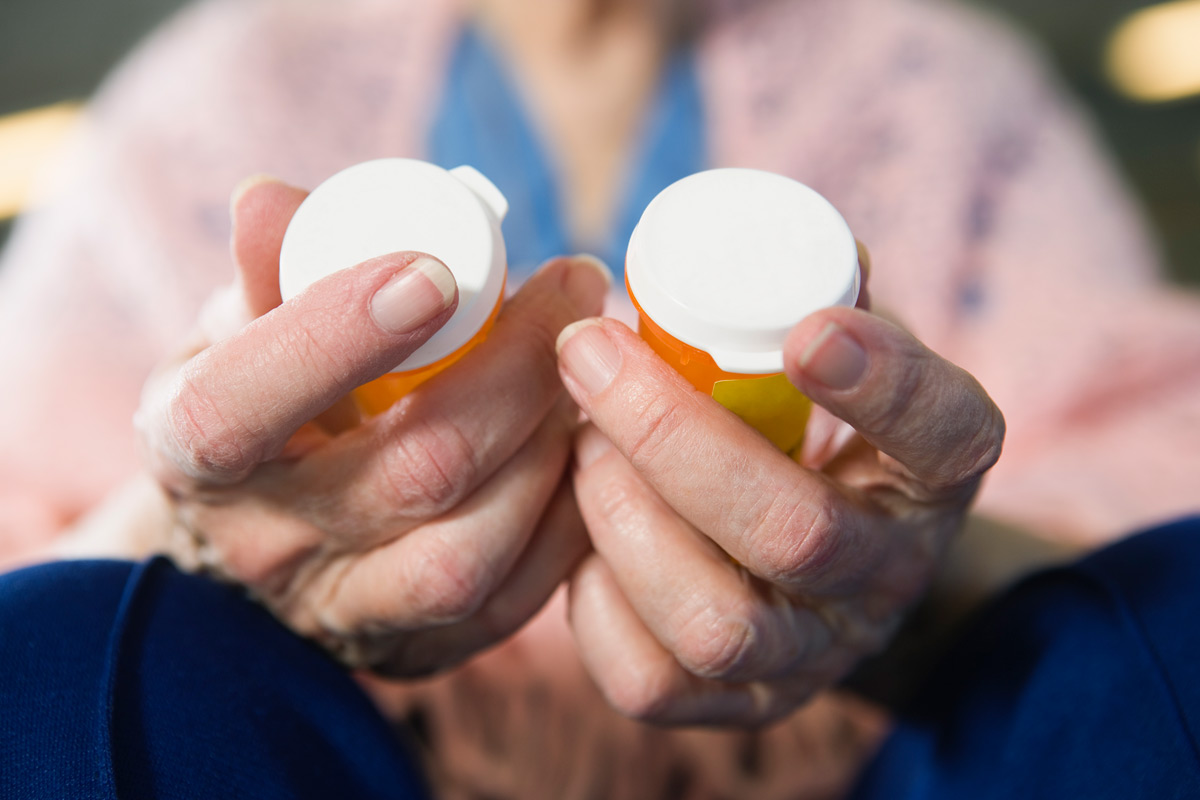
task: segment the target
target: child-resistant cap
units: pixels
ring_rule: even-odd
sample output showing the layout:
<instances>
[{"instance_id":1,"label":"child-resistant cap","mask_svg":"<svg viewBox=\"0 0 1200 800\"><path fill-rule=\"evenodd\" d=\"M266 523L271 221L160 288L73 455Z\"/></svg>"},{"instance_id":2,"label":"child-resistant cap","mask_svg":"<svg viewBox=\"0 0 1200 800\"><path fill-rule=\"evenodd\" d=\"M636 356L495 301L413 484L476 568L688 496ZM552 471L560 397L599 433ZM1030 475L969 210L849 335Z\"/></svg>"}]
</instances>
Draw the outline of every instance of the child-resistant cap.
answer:
<instances>
[{"instance_id":1,"label":"child-resistant cap","mask_svg":"<svg viewBox=\"0 0 1200 800\"><path fill-rule=\"evenodd\" d=\"M286 230L280 255L280 289L285 301L332 273L382 255L399 251L423 251L443 261L454 275L459 290L459 305L450 320L429 340L393 371L409 371L433 364L464 346L483 326L500 300L506 276L506 253L500 226L508 208L506 199L486 177L467 165L448 170L419 160L392 158L360 163L335 174L315 189L302 203Z\"/></svg>"},{"instance_id":2,"label":"child-resistant cap","mask_svg":"<svg viewBox=\"0 0 1200 800\"><path fill-rule=\"evenodd\" d=\"M810 313L831 306L854 306L859 292L859 268L855 238L839 212L817 192L798 182L776 174L748 169L716 169L684 177L661 192L647 207L633 233L627 254L627 279L631 293L643 312L668 334L711 355L721 371L745 374L767 374L783 372L783 342L789 330Z\"/></svg>"}]
</instances>

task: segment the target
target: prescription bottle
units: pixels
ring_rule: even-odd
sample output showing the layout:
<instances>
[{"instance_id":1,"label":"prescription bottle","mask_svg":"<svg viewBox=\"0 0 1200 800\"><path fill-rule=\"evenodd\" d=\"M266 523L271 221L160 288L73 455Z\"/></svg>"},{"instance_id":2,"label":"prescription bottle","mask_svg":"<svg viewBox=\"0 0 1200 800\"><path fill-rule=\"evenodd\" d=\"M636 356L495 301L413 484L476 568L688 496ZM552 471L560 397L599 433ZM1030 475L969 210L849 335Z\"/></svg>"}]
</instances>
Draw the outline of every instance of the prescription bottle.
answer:
<instances>
[{"instance_id":1,"label":"prescription bottle","mask_svg":"<svg viewBox=\"0 0 1200 800\"><path fill-rule=\"evenodd\" d=\"M691 175L667 187L647 207L633 233L626 256L626 286L639 315L639 333L649 346L699 390L714 397L784 451L795 454L800 446L812 403L788 382L783 370L783 343L788 331L810 313L831 306L854 306L860 282L856 241L844 219L826 199L805 185L777 174L747 169L717 169Z\"/></svg>"},{"instance_id":2,"label":"prescription bottle","mask_svg":"<svg viewBox=\"0 0 1200 800\"><path fill-rule=\"evenodd\" d=\"M363 162L337 173L317 187L303 202L287 227L280 255L280 290L285 302L325 276L369 259L397 251L420 251L437 257L452 271L458 286L459 303L451 319L423 345L389 373L354 390L354 398L365 415L379 414L407 393L459 359L486 337L498 314L505 293L506 253L500 225L508 210L507 200L488 179L469 165L449 170L414 159L391 158Z\"/></svg>"}]
</instances>

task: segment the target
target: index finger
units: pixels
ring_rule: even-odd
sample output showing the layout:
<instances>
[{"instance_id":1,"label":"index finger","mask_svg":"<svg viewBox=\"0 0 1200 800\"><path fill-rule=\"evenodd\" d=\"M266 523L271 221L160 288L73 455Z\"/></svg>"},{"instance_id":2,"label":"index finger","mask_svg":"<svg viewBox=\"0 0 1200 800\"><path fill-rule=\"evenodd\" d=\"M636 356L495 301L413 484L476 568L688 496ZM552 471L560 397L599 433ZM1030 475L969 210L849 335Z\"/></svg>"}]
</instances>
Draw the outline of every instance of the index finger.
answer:
<instances>
[{"instance_id":1,"label":"index finger","mask_svg":"<svg viewBox=\"0 0 1200 800\"><path fill-rule=\"evenodd\" d=\"M153 469L168 487L189 483L223 485L238 482L262 462L278 455L294 432L356 386L385 373L422 345L451 315L457 302L457 287L447 266L427 255L402 252L380 257L322 279L297 297L254 321L234 336L213 345L188 362L160 396L148 398L135 421L150 451Z\"/></svg>"},{"instance_id":2,"label":"index finger","mask_svg":"<svg viewBox=\"0 0 1200 800\"><path fill-rule=\"evenodd\" d=\"M567 328L559 339L560 369L565 384L577 403L670 506L749 570L776 585L826 589L867 573L884 557L887 538L874 533L865 512L827 477L804 469L726 409L697 391L658 357L637 335L617 321L590 319Z\"/></svg>"}]
</instances>

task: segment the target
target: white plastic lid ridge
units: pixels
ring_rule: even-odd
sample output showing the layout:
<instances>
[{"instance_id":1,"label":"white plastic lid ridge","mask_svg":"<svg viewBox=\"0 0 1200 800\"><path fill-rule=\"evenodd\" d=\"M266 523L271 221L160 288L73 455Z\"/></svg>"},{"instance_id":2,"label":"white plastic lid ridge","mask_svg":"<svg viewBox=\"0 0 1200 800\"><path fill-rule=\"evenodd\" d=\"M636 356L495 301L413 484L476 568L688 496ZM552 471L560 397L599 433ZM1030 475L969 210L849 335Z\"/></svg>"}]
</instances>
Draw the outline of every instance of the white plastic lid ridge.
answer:
<instances>
[{"instance_id":1,"label":"white plastic lid ridge","mask_svg":"<svg viewBox=\"0 0 1200 800\"><path fill-rule=\"evenodd\" d=\"M500 226L509 206L502 193L483 175L468 165L449 170L419 160L393 158L362 162L337 173L318 186L302 203L285 232L280 257L280 289L285 302L325 276L375 257L398 251L420 251L444 261L454 275L459 289L459 304L453 316L434 336L393 371L407 371L431 365L461 348L483 327L502 295L506 273L506 253Z\"/></svg>"},{"instance_id":2,"label":"white plastic lid ridge","mask_svg":"<svg viewBox=\"0 0 1200 800\"><path fill-rule=\"evenodd\" d=\"M859 269L856 242L846 222L834 207L814 190L789 178L758 170L726 168L706 171L683 178L662 191L645 210L631 238L625 267L631 292L644 312L672 337L709 353L723 371L748 374L769 374L783 371L782 345L789 330L810 313L833 305L854 306L859 292Z\"/></svg>"}]
</instances>

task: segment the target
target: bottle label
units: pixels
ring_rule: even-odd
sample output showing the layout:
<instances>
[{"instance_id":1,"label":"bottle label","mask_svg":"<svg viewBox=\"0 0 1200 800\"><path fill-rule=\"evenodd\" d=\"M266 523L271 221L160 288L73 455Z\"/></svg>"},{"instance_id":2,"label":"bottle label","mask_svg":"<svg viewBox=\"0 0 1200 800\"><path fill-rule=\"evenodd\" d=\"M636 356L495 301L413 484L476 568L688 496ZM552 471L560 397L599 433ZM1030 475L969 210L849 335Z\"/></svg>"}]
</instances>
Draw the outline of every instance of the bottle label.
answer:
<instances>
[{"instance_id":1,"label":"bottle label","mask_svg":"<svg viewBox=\"0 0 1200 800\"><path fill-rule=\"evenodd\" d=\"M713 386L712 397L769 439L777 447L789 455L800 446L811 409L811 401L789 382L785 373L763 377L717 381Z\"/></svg>"}]
</instances>

